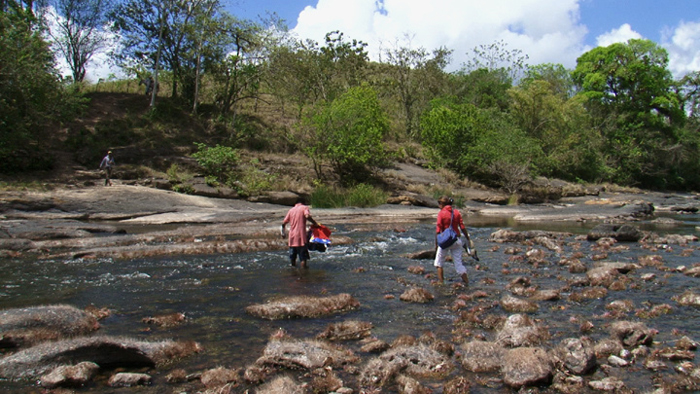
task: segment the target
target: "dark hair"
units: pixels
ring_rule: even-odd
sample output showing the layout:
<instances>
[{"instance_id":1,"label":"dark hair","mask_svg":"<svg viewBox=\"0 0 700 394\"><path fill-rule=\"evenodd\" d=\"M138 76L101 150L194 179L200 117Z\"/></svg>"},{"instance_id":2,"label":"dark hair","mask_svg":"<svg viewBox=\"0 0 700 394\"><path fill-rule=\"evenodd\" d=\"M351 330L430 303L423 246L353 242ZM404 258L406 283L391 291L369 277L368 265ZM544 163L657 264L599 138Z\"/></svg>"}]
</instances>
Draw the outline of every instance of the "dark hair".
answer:
<instances>
[{"instance_id":1,"label":"dark hair","mask_svg":"<svg viewBox=\"0 0 700 394\"><path fill-rule=\"evenodd\" d=\"M451 198L447 196L443 196L438 199L438 203L442 205L452 205L454 202L455 201Z\"/></svg>"}]
</instances>

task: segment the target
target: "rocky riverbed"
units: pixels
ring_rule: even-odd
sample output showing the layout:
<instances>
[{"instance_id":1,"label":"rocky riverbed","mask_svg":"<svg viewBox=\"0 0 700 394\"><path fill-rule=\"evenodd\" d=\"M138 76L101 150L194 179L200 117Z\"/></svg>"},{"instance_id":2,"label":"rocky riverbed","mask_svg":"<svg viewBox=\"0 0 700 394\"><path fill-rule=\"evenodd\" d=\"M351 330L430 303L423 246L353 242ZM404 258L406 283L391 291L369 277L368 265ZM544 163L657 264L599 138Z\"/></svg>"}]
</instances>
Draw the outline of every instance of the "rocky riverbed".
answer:
<instances>
[{"instance_id":1,"label":"rocky riverbed","mask_svg":"<svg viewBox=\"0 0 700 394\"><path fill-rule=\"evenodd\" d=\"M691 392L700 389L700 371L695 364L699 299L696 282L700 265L696 226L680 226L674 215L696 215L700 204L697 195L607 193L601 190L537 204L512 206L496 204L497 196L480 191L464 204L471 226L494 229L476 240L483 261L470 266L471 285L464 287L457 282L441 286L435 285L429 241L417 246L413 253L391 259L396 269L387 271L386 264L354 266L348 274L360 278L368 271L385 279L361 292L373 295L372 311L398 303L442 311L452 323L420 334L384 338L374 333L388 322L359 320L368 301L357 294L348 293L286 298L284 294L247 306L253 319L309 319L310 324L320 316L338 316L338 320L316 335L298 337L283 331L273 333L253 361L239 368L210 366L203 370L168 369L167 365L208 347L199 339L181 344L94 337L95 319L86 316L88 330L70 330L67 322L45 319L46 309L4 309L0 329L8 342L0 366L3 379L28 378L28 388L38 380L50 387L85 385L90 392L113 383L93 379L95 368L111 371L118 363L137 376L119 376L113 385L152 384L153 392L217 392L304 393L308 392L425 393L507 392L525 387L541 392ZM283 251L286 243L277 233L291 195L271 195L263 202L185 195L154 188L122 184L112 187L80 187L41 192L7 192L0 194L0 251L3 260L96 261ZM311 209L315 218L330 227L344 227L344 233L333 237L334 246L355 244L354 232L370 231L398 234L433 221L438 210L430 197L407 194L393 196L391 204L369 209ZM184 315L155 316L147 322L166 331L184 323ZM591 225L581 235L552 230L558 223ZM46 321L46 327L17 325L18 315L31 322ZM160 370L168 372L167 382L147 378ZM652 223L663 232L648 230L641 223ZM70 306L53 306L60 311Z\"/></svg>"}]
</instances>

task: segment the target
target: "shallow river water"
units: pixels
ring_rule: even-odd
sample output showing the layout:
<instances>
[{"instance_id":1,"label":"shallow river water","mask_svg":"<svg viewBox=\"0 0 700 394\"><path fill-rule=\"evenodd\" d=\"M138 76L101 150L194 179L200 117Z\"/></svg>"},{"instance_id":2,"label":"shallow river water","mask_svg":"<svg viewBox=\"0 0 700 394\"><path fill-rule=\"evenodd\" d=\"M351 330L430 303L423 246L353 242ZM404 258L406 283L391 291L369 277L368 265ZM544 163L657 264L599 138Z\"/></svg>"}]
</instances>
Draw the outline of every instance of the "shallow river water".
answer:
<instances>
[{"instance_id":1,"label":"shallow river water","mask_svg":"<svg viewBox=\"0 0 700 394\"><path fill-rule=\"evenodd\" d=\"M421 265L428 274L435 271L430 260L409 260L403 255L432 248L433 221L411 225L396 225L401 229L346 226L334 226L334 233L352 238L354 244L331 246L326 253L313 252L309 270L289 267L285 250L245 254L156 258L122 261L112 259L55 261L0 260L3 274L0 280L0 309L62 303L84 308L89 305L109 308L113 313L101 322L100 334L137 337L146 340L172 339L197 341L205 348L203 352L153 372L154 385L139 389L109 389L96 383L77 392L107 392L170 393L175 387L165 382L165 376L171 369L182 368L191 373L221 366L232 368L245 367L260 357L270 335L280 328L297 338L313 338L329 324L347 319L367 321L373 323L372 335L388 343L403 334L417 336L429 330L442 340L452 341L456 312L450 308L457 295L483 290L490 296L472 303L493 304L492 314L510 315L495 303L507 293L506 285L517 276L528 276L540 289L563 289L573 277L585 275L569 273L567 268L559 265L559 259L580 251L585 256L580 259L590 268L594 265L592 243L575 237L585 234L593 224L537 224L522 226L475 217L469 226L482 262L468 260L469 288L457 288L458 279L450 262L445 266L446 284L442 286L431 285L431 278L409 273L407 267ZM608 327L613 320L606 316L606 305L615 300L631 300L637 310L648 310L655 305L668 304L673 308L670 313L654 318L637 317L632 311L626 319L639 320L659 331L656 340L660 347L672 346L682 334L700 341L700 309L678 305L671 297L698 287L699 280L674 271L663 272L654 267L644 267L629 274L635 285L621 291L610 291L604 298L569 301L570 292L581 290L574 287L561 293L561 300L539 302L540 310L530 315L548 328L552 336L549 349L565 337L580 336L579 325L587 319L596 327L588 334L596 341L609 335ZM306 295L318 296L349 293L362 304L358 310L326 318L269 321L246 315L244 307L280 296ZM511 261L513 255L504 253L508 246L520 247L524 252L528 246L495 244L487 241L490 234L501 227L519 230L539 229L571 232L560 255L535 245L547 252L547 263L534 268L531 264ZM682 247L674 245L653 252L636 243L626 243L630 250L610 254L605 261L637 262L639 256L660 255L668 269L700 263L698 243ZM639 366L621 375L628 387L638 390L651 389L652 373ZM664 230L644 223L635 224L645 230L691 234L697 233L700 217L690 215L678 218L685 224ZM412 304L400 301L399 296L411 285L425 287L436 297L429 304ZM143 318L177 312L185 313L186 323L166 329L142 323ZM0 392L42 392L31 383L0 382ZM488 385L474 385L471 392L506 393L511 390L496 382ZM455 361L455 373L473 377ZM646 272L657 274L654 280L644 281L639 277ZM496 335L493 331L474 332L490 340ZM441 382L426 382L437 393L441 392ZM356 351L360 346L351 342L343 344ZM362 355L363 364L373 355ZM505 264L512 273L502 273Z\"/></svg>"}]
</instances>

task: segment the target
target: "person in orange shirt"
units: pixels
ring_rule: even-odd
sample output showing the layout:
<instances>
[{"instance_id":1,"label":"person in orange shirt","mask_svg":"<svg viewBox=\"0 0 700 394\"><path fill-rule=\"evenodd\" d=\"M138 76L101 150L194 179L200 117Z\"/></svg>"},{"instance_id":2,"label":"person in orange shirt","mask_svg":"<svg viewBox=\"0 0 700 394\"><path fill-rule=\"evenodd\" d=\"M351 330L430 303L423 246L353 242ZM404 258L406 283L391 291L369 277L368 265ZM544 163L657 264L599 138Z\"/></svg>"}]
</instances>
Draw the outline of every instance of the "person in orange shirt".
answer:
<instances>
[{"instance_id":1,"label":"person in orange shirt","mask_svg":"<svg viewBox=\"0 0 700 394\"><path fill-rule=\"evenodd\" d=\"M460 230L465 234L467 233L461 213L452 207L453 200L446 196L442 196L438 201L440 212L438 212L435 239L436 255L434 265L437 269L438 279L440 283L444 283L444 276L443 265L449 252L452 256L453 261L457 273L465 284L468 284L468 277L466 269L462 263L463 243L461 239ZM438 246L437 235L450 226L450 221L452 221L452 228L456 233L458 238L456 242L450 246L444 249Z\"/></svg>"},{"instance_id":2,"label":"person in orange shirt","mask_svg":"<svg viewBox=\"0 0 700 394\"><path fill-rule=\"evenodd\" d=\"M303 204L303 199L299 199L293 208L289 210L284 219L281 228L281 236L285 237L285 228L287 224L290 224L288 236L289 255L290 261L292 266L296 266L296 261L298 257L302 268L308 268L307 263L309 259L308 242L308 234L306 224L307 220L313 224L318 225L311 215L309 206Z\"/></svg>"}]
</instances>

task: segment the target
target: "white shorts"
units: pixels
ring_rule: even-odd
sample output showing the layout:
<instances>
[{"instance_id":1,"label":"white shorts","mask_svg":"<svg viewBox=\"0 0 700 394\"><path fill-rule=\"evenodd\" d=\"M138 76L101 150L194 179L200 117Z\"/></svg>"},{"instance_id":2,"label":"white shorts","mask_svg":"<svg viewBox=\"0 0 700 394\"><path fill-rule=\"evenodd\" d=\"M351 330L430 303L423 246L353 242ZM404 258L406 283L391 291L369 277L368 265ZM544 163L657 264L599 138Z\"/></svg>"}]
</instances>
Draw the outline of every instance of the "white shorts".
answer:
<instances>
[{"instance_id":1,"label":"white shorts","mask_svg":"<svg viewBox=\"0 0 700 394\"><path fill-rule=\"evenodd\" d=\"M463 243L461 237L453 244L449 247L445 249L438 247L434 263L434 267L442 267L448 254L451 254L457 274L461 275L467 272L462 262L463 248Z\"/></svg>"}]
</instances>

